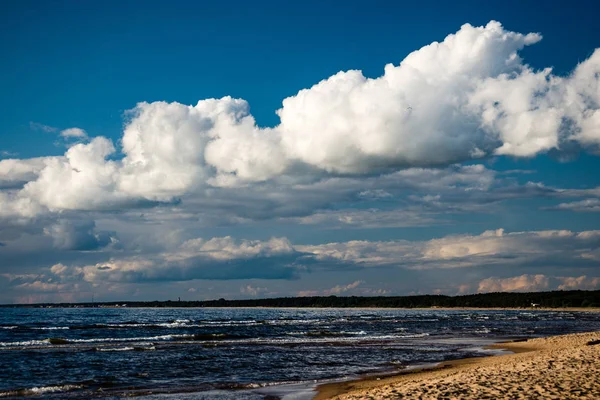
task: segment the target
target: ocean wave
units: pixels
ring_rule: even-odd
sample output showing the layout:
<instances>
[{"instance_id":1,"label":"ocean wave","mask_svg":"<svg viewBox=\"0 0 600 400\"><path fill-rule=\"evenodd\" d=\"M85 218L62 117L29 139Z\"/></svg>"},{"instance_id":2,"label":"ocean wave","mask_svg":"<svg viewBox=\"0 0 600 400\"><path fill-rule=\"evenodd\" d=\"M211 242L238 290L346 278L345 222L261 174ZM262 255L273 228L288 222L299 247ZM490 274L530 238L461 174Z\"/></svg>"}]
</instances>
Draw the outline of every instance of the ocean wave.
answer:
<instances>
[{"instance_id":1,"label":"ocean wave","mask_svg":"<svg viewBox=\"0 0 600 400\"><path fill-rule=\"evenodd\" d=\"M250 339L250 337L241 335L234 335L223 333L209 333L207 334L175 334L151 336L140 337L106 338L92 338L88 339L76 338L62 338L58 337L48 338L41 340L35 340L16 342L0 342L0 347L21 347L36 346L59 345L87 344L100 343L123 342L145 342L149 341L153 342L158 341L208 341L235 340Z\"/></svg>"},{"instance_id":2,"label":"ocean wave","mask_svg":"<svg viewBox=\"0 0 600 400\"><path fill-rule=\"evenodd\" d=\"M110 347L106 348L95 348L96 351L107 352L127 351L131 351L134 350L134 347Z\"/></svg>"},{"instance_id":3,"label":"ocean wave","mask_svg":"<svg viewBox=\"0 0 600 400\"><path fill-rule=\"evenodd\" d=\"M69 330L134 329L140 328L149 329L181 329L211 327L246 326L261 325L261 324L272 325L318 325L336 323L346 323L350 320L346 318L331 318L327 319L282 319L260 320L249 319L247 320L201 320L195 321L188 319L177 319L165 321L130 321L114 323L101 323L78 325L41 327L29 326L0 326L0 329L46 330ZM398 322L395 320L379 320L371 319L368 323L381 322Z\"/></svg>"},{"instance_id":4,"label":"ocean wave","mask_svg":"<svg viewBox=\"0 0 600 400\"><path fill-rule=\"evenodd\" d=\"M298 325L303 324L301 325L310 324L315 324L329 322L324 320L318 319L271 319L266 321L265 322L271 325Z\"/></svg>"},{"instance_id":5,"label":"ocean wave","mask_svg":"<svg viewBox=\"0 0 600 400\"><path fill-rule=\"evenodd\" d=\"M161 322L134 322L112 323L103 323L84 325L41 327L19 326L0 326L0 329L41 330L97 330L108 329L112 330L127 329L184 329L210 327L250 326L263 324L279 326L298 325L319 325L335 323L343 323L347 321L346 319L323 320L251 320L229 321L198 321L194 322L186 319ZM387 321L376 321L372 320L368 322L389 322Z\"/></svg>"},{"instance_id":6,"label":"ocean wave","mask_svg":"<svg viewBox=\"0 0 600 400\"><path fill-rule=\"evenodd\" d=\"M0 342L0 347L14 347L33 346L37 346L46 345L50 344L48 340L28 340L30 341L9 342Z\"/></svg>"},{"instance_id":7,"label":"ocean wave","mask_svg":"<svg viewBox=\"0 0 600 400\"><path fill-rule=\"evenodd\" d=\"M243 389L255 389L271 387L287 385L313 384L321 380L312 379L314 380L285 380L270 382L251 382L247 383L237 382L238 383L230 382L222 382L214 383L213 386L218 389L230 390L232 389L236 390Z\"/></svg>"},{"instance_id":8,"label":"ocean wave","mask_svg":"<svg viewBox=\"0 0 600 400\"><path fill-rule=\"evenodd\" d=\"M377 341L390 341L402 339L420 338L429 336L429 333L412 334L400 335L396 334L384 335L378 335L358 334L357 333L350 335L330 335L326 334L321 336L317 335L304 335L304 337L282 338L253 338L243 342L251 344L265 345L286 345L309 344L336 343L344 344L345 343L350 343Z\"/></svg>"},{"instance_id":9,"label":"ocean wave","mask_svg":"<svg viewBox=\"0 0 600 400\"><path fill-rule=\"evenodd\" d=\"M95 348L96 351L107 352L133 351L152 351L156 350L155 346L129 346L125 347L111 347L99 348Z\"/></svg>"},{"instance_id":10,"label":"ocean wave","mask_svg":"<svg viewBox=\"0 0 600 400\"><path fill-rule=\"evenodd\" d=\"M408 334L398 335L398 337L403 338L420 338L430 336L430 334L428 333L419 333L417 334Z\"/></svg>"},{"instance_id":11,"label":"ocean wave","mask_svg":"<svg viewBox=\"0 0 600 400\"><path fill-rule=\"evenodd\" d=\"M0 347L20 347L37 346L58 345L62 345L82 343L92 343L115 342L130 342L153 341L168 341L186 338L194 335L159 335L161 336L143 337L110 338L93 338L89 339L67 338L49 338L41 340L34 340L15 342L0 342Z\"/></svg>"},{"instance_id":12,"label":"ocean wave","mask_svg":"<svg viewBox=\"0 0 600 400\"><path fill-rule=\"evenodd\" d=\"M309 331L307 332L300 332L300 334L311 337L325 337L332 336L330 337L345 336L353 336L357 335L361 336L363 335L367 335L367 332L363 331L356 331L352 332L346 331L342 331L338 332L334 331Z\"/></svg>"},{"instance_id":13,"label":"ocean wave","mask_svg":"<svg viewBox=\"0 0 600 400\"><path fill-rule=\"evenodd\" d=\"M185 343L189 342L226 343L273 344L285 344L332 342L341 342L391 340L400 340L425 337L431 335L427 333L411 333L403 331L394 334L382 335L368 334L365 330L353 331L299 331L287 333L288 337L279 337L272 338L264 337L254 337L245 335L222 333L173 334L151 336L119 337L76 338L62 337L52 337L41 340L36 340L9 342L0 342L0 348L22 348L92 344L113 343L139 343L137 347L145 345L151 345L155 342L166 342ZM130 344L125 347L131 347L134 345ZM300 337L289 337L290 336L302 336Z\"/></svg>"},{"instance_id":14,"label":"ocean wave","mask_svg":"<svg viewBox=\"0 0 600 400\"><path fill-rule=\"evenodd\" d=\"M421 318L416 318L418 319L404 319L392 320L388 322L405 323L412 323L431 322L439 322L439 319L435 318L429 318L425 319Z\"/></svg>"},{"instance_id":15,"label":"ocean wave","mask_svg":"<svg viewBox=\"0 0 600 400\"><path fill-rule=\"evenodd\" d=\"M159 336L141 337L136 337L114 338L103 338L81 339L67 339L66 341L69 343L91 343L114 342L128 342L151 341L170 341L178 339L186 338L191 335L157 335Z\"/></svg>"},{"instance_id":16,"label":"ocean wave","mask_svg":"<svg viewBox=\"0 0 600 400\"><path fill-rule=\"evenodd\" d=\"M66 330L70 329L70 327L64 326L59 326L41 327L37 327L14 325L10 325L12 326L0 326L0 329L4 329L11 330L15 329L22 330Z\"/></svg>"},{"instance_id":17,"label":"ocean wave","mask_svg":"<svg viewBox=\"0 0 600 400\"><path fill-rule=\"evenodd\" d=\"M221 325L225 326L230 325L252 325L260 323L262 323L265 321L253 320L255 319L252 319L248 320L208 320L196 321L199 323L209 325Z\"/></svg>"},{"instance_id":18,"label":"ocean wave","mask_svg":"<svg viewBox=\"0 0 600 400\"><path fill-rule=\"evenodd\" d=\"M36 387L14 390L0 391L0 397L14 397L33 396L37 396L45 394L54 393L66 392L70 391L84 388L84 385L74 384L67 384L65 385L46 386L40 387Z\"/></svg>"},{"instance_id":19,"label":"ocean wave","mask_svg":"<svg viewBox=\"0 0 600 400\"><path fill-rule=\"evenodd\" d=\"M126 329L141 328L152 329L175 328L190 328L211 327L234 326L247 326L262 323L262 321L257 321L253 320L249 321L198 321L194 322L190 320L182 319L167 321L162 322L158 321L154 322L134 322L112 323L104 324L76 325L69 328L73 330L100 329Z\"/></svg>"},{"instance_id":20,"label":"ocean wave","mask_svg":"<svg viewBox=\"0 0 600 400\"><path fill-rule=\"evenodd\" d=\"M76 325L66 328L73 330L80 330L103 329L126 329L145 328L149 329L156 328L194 328L204 326L199 324L192 324L178 320L178 321L163 322L143 323L134 323L130 322L122 323L95 324L87 325Z\"/></svg>"},{"instance_id":21,"label":"ocean wave","mask_svg":"<svg viewBox=\"0 0 600 400\"><path fill-rule=\"evenodd\" d=\"M69 327L59 326L61 327L33 327L29 329L40 330L68 330L71 328Z\"/></svg>"}]
</instances>

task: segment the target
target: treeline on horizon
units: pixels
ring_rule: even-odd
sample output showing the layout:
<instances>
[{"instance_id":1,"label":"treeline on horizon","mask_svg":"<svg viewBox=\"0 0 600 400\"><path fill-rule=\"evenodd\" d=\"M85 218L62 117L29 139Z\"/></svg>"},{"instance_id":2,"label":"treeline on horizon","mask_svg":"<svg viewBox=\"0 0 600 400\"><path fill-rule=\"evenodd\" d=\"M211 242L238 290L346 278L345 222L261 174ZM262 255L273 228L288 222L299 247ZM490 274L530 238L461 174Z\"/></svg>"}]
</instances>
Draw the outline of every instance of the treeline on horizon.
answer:
<instances>
[{"instance_id":1,"label":"treeline on horizon","mask_svg":"<svg viewBox=\"0 0 600 400\"><path fill-rule=\"evenodd\" d=\"M395 296L364 297L354 296L342 297L334 296L290 297L238 300L227 300L222 298L217 300L191 301L131 301L83 303L46 303L23 305L4 305L10 307L43 307L47 306L62 307L124 307L273 307L308 308L459 308L529 308L533 307L550 308L583 307L600 307L600 290L590 291L574 290L572 291L561 291L518 293L501 292L455 296L437 295Z\"/></svg>"}]
</instances>

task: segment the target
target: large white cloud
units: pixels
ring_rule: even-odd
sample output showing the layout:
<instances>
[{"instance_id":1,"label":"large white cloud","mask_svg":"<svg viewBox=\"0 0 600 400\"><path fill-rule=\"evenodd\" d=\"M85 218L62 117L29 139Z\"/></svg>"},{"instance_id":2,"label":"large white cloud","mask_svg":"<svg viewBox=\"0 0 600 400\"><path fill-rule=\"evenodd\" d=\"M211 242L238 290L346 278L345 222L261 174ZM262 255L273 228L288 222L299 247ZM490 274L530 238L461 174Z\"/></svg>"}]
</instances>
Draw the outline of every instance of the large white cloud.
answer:
<instances>
[{"instance_id":1,"label":"large white cloud","mask_svg":"<svg viewBox=\"0 0 600 400\"><path fill-rule=\"evenodd\" d=\"M69 148L64 157L52 159L45 168L41 170L37 179L26 184L20 194L23 197L34 199L42 205L53 211L77 209L81 210L110 208L120 205L129 199L128 195L118 190L117 181L120 171L120 162L105 159L116 150L111 141L102 137L96 137L88 144L77 144Z\"/></svg>"},{"instance_id":2,"label":"large white cloud","mask_svg":"<svg viewBox=\"0 0 600 400\"><path fill-rule=\"evenodd\" d=\"M258 128L245 100L230 98L201 100L194 106L166 102L140 103L130 112L121 142L123 157L115 157L116 150L111 140L101 137L71 146L64 156L45 160L4 160L0 166L0 182L29 181L21 191L11 195L17 200L32 203L28 210L97 210L118 208L152 201L169 202L184 196L208 197L212 188L225 187L237 188L259 182L271 181L287 186L301 182L313 182L328 174L370 174L416 166L439 166L493 155L532 156L574 140L587 147L600 145L600 50L576 67L570 76L555 77L550 69L536 71L527 66L518 55L520 50L541 40L539 33L522 34L505 30L500 23L493 21L482 27L463 25L458 32L413 52L397 65L388 64L379 78L367 78L359 71L340 72L284 100L279 113L280 124L271 128ZM25 207L13 208L12 213Z\"/></svg>"},{"instance_id":3,"label":"large white cloud","mask_svg":"<svg viewBox=\"0 0 600 400\"><path fill-rule=\"evenodd\" d=\"M45 211L45 208L41 206L36 200L10 192L4 192L0 191L0 219L3 223L0 227L1 229L6 220L21 220L23 221L32 218Z\"/></svg>"},{"instance_id":4,"label":"large white cloud","mask_svg":"<svg viewBox=\"0 0 600 400\"><path fill-rule=\"evenodd\" d=\"M274 136L268 129L262 131L256 127L253 117L249 113L248 104L243 100L226 97L199 101L196 106L187 106L177 103L140 103L133 111L133 117L126 127L123 138L123 150L126 156L123 160L123 174L120 180L120 189L126 193L161 200L174 195L178 196L204 185L214 176L214 169L225 174L235 173L239 178L251 181L267 179L282 172L286 162Z\"/></svg>"},{"instance_id":5,"label":"large white cloud","mask_svg":"<svg viewBox=\"0 0 600 400\"><path fill-rule=\"evenodd\" d=\"M367 172L389 166L422 165L442 164L479 157L493 150L499 141L481 128L481 114L469 109L468 104L478 82L489 77L495 77L504 72L520 72L521 63L516 51L541 39L537 34L526 35L505 31L499 23L491 22L485 27L464 26L454 35L450 35L441 43L434 43L410 54L397 66L387 64L383 77L366 79L360 71L342 72L283 101L283 107L278 113L281 118L282 140L288 153L312 165L334 172Z\"/></svg>"},{"instance_id":6,"label":"large white cloud","mask_svg":"<svg viewBox=\"0 0 600 400\"><path fill-rule=\"evenodd\" d=\"M36 179L41 171L55 158L52 157L38 157L40 158L22 159L8 159L0 160L0 189L5 189L18 187L28 182Z\"/></svg>"}]
</instances>

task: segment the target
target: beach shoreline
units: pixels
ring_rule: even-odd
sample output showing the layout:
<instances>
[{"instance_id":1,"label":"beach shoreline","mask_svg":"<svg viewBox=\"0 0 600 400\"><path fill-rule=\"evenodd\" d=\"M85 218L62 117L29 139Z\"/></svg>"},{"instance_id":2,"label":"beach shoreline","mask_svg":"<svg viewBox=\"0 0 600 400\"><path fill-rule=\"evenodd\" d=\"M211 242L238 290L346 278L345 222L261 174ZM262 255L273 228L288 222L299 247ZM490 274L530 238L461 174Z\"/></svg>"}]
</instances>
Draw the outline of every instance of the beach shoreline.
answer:
<instances>
[{"instance_id":1,"label":"beach shoreline","mask_svg":"<svg viewBox=\"0 0 600 400\"><path fill-rule=\"evenodd\" d=\"M490 398L586 398L600 398L600 382L595 378L600 371L600 344L589 345L600 339L600 331L589 332L497 343L487 347L512 352L507 354L461 359L444 362L429 368L420 368L384 376L370 376L348 381L329 383L317 386L317 393L313 400L335 399L344 400L370 398L378 399L393 398L459 398L463 399Z\"/></svg>"}]
</instances>

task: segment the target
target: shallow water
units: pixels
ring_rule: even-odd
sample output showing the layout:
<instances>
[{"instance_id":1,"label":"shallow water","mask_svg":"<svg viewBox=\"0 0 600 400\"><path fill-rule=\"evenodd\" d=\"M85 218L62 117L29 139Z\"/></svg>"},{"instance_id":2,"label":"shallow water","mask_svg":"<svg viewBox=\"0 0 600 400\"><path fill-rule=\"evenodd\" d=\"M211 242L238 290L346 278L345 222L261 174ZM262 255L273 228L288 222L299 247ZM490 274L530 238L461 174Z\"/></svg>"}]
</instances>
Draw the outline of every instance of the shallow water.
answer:
<instances>
[{"instance_id":1,"label":"shallow water","mask_svg":"<svg viewBox=\"0 0 600 400\"><path fill-rule=\"evenodd\" d=\"M142 395L147 398L224 399L262 399L267 394L288 398L306 398L315 382L357 376L447 360L490 354L481 347L493 342L510 338L544 336L600 329L600 313L588 313L537 311L360 310L347 309L222 309L108 308L66 309L0 308L0 397L115 398L125 395Z\"/></svg>"}]
</instances>

